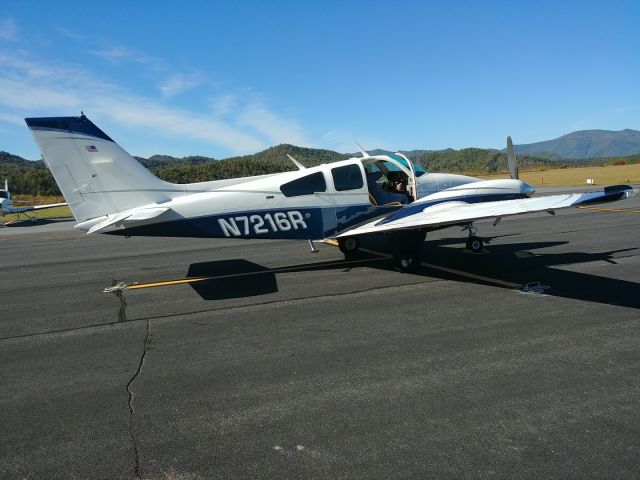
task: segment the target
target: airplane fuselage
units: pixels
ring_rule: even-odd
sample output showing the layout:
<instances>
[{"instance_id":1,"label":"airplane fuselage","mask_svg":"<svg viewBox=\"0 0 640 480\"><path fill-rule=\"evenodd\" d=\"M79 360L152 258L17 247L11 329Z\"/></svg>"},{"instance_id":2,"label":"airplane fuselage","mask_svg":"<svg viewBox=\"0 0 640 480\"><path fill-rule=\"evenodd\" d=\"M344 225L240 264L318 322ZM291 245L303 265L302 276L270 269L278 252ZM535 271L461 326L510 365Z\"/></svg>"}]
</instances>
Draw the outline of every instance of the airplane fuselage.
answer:
<instances>
[{"instance_id":1,"label":"airplane fuselage","mask_svg":"<svg viewBox=\"0 0 640 480\"><path fill-rule=\"evenodd\" d=\"M349 228L400 209L402 205L374 205L370 197L364 168L360 159L353 159L297 171L284 173L248 181L244 178L240 183L212 190L182 195L168 202L151 204L149 208L164 207L167 211L148 221L129 226L126 220L103 233L130 236L153 236L286 239L320 239L330 237ZM456 201L476 202L505 199L524 198L530 194L522 182L515 180L498 180L484 181L471 177L446 174L425 174L418 178L417 192L433 192L434 184L452 186L421 197L415 208L423 208L438 203ZM79 223L76 228L86 231L101 221L102 217ZM341 172L351 170L352 177L346 180L352 184L342 184ZM305 184L308 178L310 183L305 191ZM291 190L291 185L299 185Z\"/></svg>"}]
</instances>

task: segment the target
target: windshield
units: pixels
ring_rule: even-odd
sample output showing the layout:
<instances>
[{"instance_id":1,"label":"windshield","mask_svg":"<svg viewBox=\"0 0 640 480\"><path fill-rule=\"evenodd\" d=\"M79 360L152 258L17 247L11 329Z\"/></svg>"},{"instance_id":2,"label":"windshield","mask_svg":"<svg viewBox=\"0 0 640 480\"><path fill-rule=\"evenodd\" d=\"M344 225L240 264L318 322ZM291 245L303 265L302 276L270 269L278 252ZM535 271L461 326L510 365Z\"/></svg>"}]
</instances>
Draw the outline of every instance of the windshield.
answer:
<instances>
[{"instance_id":1,"label":"windshield","mask_svg":"<svg viewBox=\"0 0 640 480\"><path fill-rule=\"evenodd\" d=\"M7 192L5 191L0 191L0 198L8 198L7 196Z\"/></svg>"},{"instance_id":2,"label":"windshield","mask_svg":"<svg viewBox=\"0 0 640 480\"><path fill-rule=\"evenodd\" d=\"M375 164L371 163L365 164L365 169L370 172L378 171L389 172L400 172L401 170L397 165L389 161L384 161L380 160L375 162ZM391 154L387 155L402 165L406 168L409 169L407 161L401 157ZM420 177L422 175L426 173L426 171L412 162L412 163L416 177Z\"/></svg>"},{"instance_id":3,"label":"windshield","mask_svg":"<svg viewBox=\"0 0 640 480\"><path fill-rule=\"evenodd\" d=\"M401 157L397 155L389 154L388 156L392 158L400 163L406 167L409 168L407 161ZM422 175L426 173L426 171L412 162L416 177L420 177ZM385 162L385 165L389 171L399 171L400 169L395 165L390 162Z\"/></svg>"}]
</instances>

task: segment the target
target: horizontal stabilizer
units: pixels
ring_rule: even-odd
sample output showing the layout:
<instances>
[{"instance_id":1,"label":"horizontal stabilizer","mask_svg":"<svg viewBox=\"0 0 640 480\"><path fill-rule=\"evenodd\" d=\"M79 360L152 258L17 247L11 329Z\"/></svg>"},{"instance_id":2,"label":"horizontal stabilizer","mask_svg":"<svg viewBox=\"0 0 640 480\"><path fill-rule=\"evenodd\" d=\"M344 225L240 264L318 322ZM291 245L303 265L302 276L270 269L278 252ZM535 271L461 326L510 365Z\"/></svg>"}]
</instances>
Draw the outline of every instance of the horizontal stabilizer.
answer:
<instances>
[{"instance_id":1,"label":"horizontal stabilizer","mask_svg":"<svg viewBox=\"0 0 640 480\"><path fill-rule=\"evenodd\" d=\"M87 234L99 233L109 228L119 226L130 226L137 223L142 222L156 218L170 210L168 207L154 207L144 209L136 210L105 216L96 224L94 219L89 222L85 222L75 225L77 229L83 230L88 226ZM91 226L87 224L93 223Z\"/></svg>"},{"instance_id":2,"label":"horizontal stabilizer","mask_svg":"<svg viewBox=\"0 0 640 480\"><path fill-rule=\"evenodd\" d=\"M65 206L69 205L65 202L61 203L59 203L43 205L37 205L32 207L33 210L39 210L52 208Z\"/></svg>"}]
</instances>

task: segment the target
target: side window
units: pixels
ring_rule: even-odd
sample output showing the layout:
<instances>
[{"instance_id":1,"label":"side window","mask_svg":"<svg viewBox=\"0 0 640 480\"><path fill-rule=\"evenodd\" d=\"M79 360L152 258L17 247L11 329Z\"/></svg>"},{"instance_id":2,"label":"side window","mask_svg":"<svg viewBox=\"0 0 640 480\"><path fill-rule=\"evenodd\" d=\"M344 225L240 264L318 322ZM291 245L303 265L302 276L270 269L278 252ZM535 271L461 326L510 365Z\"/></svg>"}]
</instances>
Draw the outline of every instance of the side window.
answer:
<instances>
[{"instance_id":1,"label":"side window","mask_svg":"<svg viewBox=\"0 0 640 480\"><path fill-rule=\"evenodd\" d=\"M361 171L358 165L353 164L340 167L333 168L332 173L334 184L337 191L353 190L363 188L363 180Z\"/></svg>"},{"instance_id":2,"label":"side window","mask_svg":"<svg viewBox=\"0 0 640 480\"><path fill-rule=\"evenodd\" d=\"M326 191L326 183L322 172L319 172L300 178L284 184L279 188L286 197L306 195L310 195L316 192L322 192Z\"/></svg>"}]
</instances>

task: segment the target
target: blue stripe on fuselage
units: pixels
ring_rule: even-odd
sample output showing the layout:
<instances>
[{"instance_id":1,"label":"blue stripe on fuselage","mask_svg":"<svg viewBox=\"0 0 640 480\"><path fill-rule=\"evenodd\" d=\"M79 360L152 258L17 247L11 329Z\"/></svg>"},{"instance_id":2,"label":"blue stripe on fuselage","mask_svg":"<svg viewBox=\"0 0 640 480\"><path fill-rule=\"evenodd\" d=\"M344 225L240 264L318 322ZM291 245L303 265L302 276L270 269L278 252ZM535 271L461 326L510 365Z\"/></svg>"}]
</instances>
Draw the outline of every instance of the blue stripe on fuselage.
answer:
<instances>
[{"instance_id":1,"label":"blue stripe on fuselage","mask_svg":"<svg viewBox=\"0 0 640 480\"><path fill-rule=\"evenodd\" d=\"M176 220L106 232L115 235L134 236L198 237L203 238L252 238L275 239L319 239L329 237L351 227L385 214L400 207L375 207L370 204L332 207L292 207L288 208L230 212L223 214Z\"/></svg>"},{"instance_id":2,"label":"blue stripe on fuselage","mask_svg":"<svg viewBox=\"0 0 640 480\"><path fill-rule=\"evenodd\" d=\"M297 207L231 212L221 214L184 219L139 226L107 232L114 235L219 238L305 239L315 239L326 238L390 212L398 210L382 220L379 224L385 224L420 212L426 208L436 204L454 201L472 203L527 198L525 194L507 194L475 195L455 198L442 198L403 207L395 206L374 206L369 204L329 207Z\"/></svg>"}]
</instances>

